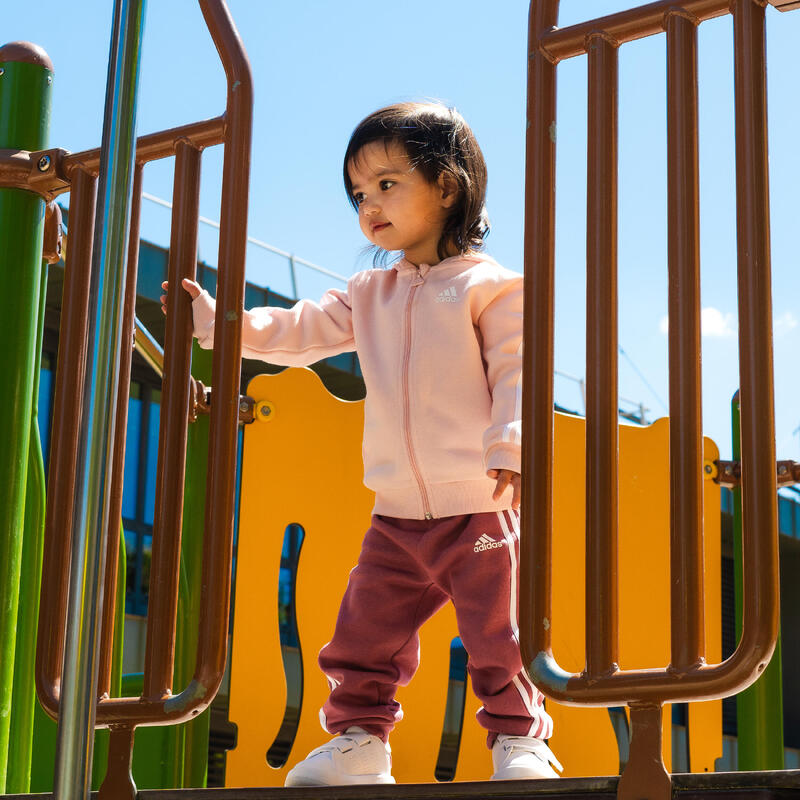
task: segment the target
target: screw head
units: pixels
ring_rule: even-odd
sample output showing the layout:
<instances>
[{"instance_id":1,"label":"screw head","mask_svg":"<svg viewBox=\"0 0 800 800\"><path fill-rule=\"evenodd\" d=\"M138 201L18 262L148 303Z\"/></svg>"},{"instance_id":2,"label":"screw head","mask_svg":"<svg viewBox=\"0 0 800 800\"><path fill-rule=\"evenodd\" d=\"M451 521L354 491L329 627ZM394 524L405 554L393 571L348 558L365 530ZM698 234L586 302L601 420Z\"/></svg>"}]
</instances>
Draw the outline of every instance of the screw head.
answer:
<instances>
[{"instance_id":1,"label":"screw head","mask_svg":"<svg viewBox=\"0 0 800 800\"><path fill-rule=\"evenodd\" d=\"M50 85L52 84L52 80L53 80L52 76L47 76L47 84Z\"/></svg>"},{"instance_id":2,"label":"screw head","mask_svg":"<svg viewBox=\"0 0 800 800\"><path fill-rule=\"evenodd\" d=\"M272 412L271 406L265 405L260 408L260 414L265 417L270 415Z\"/></svg>"},{"instance_id":3,"label":"screw head","mask_svg":"<svg viewBox=\"0 0 800 800\"><path fill-rule=\"evenodd\" d=\"M713 470L712 466L709 464L704 465L704 470L706 474L710 474Z\"/></svg>"},{"instance_id":4,"label":"screw head","mask_svg":"<svg viewBox=\"0 0 800 800\"><path fill-rule=\"evenodd\" d=\"M48 155L43 155L39 160L37 165L39 170L43 173L49 169L51 163L51 159Z\"/></svg>"},{"instance_id":5,"label":"screw head","mask_svg":"<svg viewBox=\"0 0 800 800\"><path fill-rule=\"evenodd\" d=\"M0 67L0 75L1 77L4 73L4 68Z\"/></svg>"},{"instance_id":6,"label":"screw head","mask_svg":"<svg viewBox=\"0 0 800 800\"><path fill-rule=\"evenodd\" d=\"M781 465L778 469L778 473L781 475L785 475L787 472L787 468L785 465Z\"/></svg>"},{"instance_id":7,"label":"screw head","mask_svg":"<svg viewBox=\"0 0 800 800\"><path fill-rule=\"evenodd\" d=\"M242 412L246 412L248 409L248 405L247 401L241 400L239 406L239 410Z\"/></svg>"}]
</instances>

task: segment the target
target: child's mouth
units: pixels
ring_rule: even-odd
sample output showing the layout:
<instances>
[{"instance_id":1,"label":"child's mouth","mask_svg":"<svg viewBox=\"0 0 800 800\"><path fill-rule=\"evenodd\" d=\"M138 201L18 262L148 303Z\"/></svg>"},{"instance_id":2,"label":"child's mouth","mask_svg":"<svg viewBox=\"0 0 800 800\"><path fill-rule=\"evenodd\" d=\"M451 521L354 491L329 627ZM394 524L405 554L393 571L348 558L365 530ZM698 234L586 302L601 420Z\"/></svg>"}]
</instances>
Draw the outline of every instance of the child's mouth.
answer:
<instances>
[{"instance_id":1,"label":"child's mouth","mask_svg":"<svg viewBox=\"0 0 800 800\"><path fill-rule=\"evenodd\" d=\"M373 233L378 232L388 227L389 227L390 223L386 222L388 223L379 223L372 226L372 229Z\"/></svg>"}]
</instances>

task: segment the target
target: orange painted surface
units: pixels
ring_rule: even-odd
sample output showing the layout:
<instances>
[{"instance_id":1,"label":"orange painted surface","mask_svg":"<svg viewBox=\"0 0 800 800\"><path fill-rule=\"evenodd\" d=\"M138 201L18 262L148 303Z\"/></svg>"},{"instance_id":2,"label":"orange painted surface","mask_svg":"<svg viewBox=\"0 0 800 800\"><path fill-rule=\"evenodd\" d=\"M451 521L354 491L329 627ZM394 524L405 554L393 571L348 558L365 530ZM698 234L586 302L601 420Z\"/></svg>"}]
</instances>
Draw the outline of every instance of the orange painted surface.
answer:
<instances>
[{"instance_id":1,"label":"orange painted surface","mask_svg":"<svg viewBox=\"0 0 800 800\"><path fill-rule=\"evenodd\" d=\"M316 664L317 653L330 637L350 569L355 564L372 505L372 495L362 484L361 442L363 403L334 399L311 370L289 369L278 375L255 377L247 391L259 403L269 403L271 413L245 428L230 695L230 719L238 728L237 747L227 754L226 786L282 786L287 770L330 737L320 727L317 713L327 694L327 684ZM668 424L664 419L647 428L623 427L620 433L620 587L622 667L665 665L669 648L667 448ZM565 669L583 668L583 419L556 415L554 653ZM415 680L397 694L406 715L391 736L397 783L433 781L444 717L451 641L457 634L452 608L448 606L427 623L421 633L422 664ZM284 715L287 693L278 635L278 586L281 551L286 527L295 522L305 530L297 577L297 611L304 675L303 701L295 743L283 768L271 768L265 754L274 742ZM606 709L566 707L547 701L556 725L551 745L565 767L564 776L616 774L619 768L616 742ZM720 618L719 486L706 482L706 569L708 660L719 661ZM479 703L468 691L456 780L486 780L491 774L491 757L485 746L485 733L474 720ZM713 769L713 760L721 754L721 702L691 705L692 770ZM706 459L717 457L713 443L706 441ZM669 735L665 736L665 761L670 764Z\"/></svg>"}]
</instances>

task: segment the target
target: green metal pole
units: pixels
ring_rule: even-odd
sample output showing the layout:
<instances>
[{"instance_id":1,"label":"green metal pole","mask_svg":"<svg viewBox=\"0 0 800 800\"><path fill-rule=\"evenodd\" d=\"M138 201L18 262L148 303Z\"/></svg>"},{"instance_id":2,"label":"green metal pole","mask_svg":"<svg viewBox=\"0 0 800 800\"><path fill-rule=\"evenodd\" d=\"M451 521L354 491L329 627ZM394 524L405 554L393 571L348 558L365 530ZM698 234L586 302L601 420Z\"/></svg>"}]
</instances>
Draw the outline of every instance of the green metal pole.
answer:
<instances>
[{"instance_id":1,"label":"green metal pole","mask_svg":"<svg viewBox=\"0 0 800 800\"><path fill-rule=\"evenodd\" d=\"M188 429L181 557L181 591L179 595L178 619L181 620L176 648L175 687L186 686L193 676L197 648L199 609L202 587L201 580L204 521L209 424L209 418L202 414ZM197 718L175 729L183 737L181 788L200 788L206 785L207 777L210 710L206 710ZM192 375L207 385L211 384L211 351L201 349L195 341L192 356Z\"/></svg>"},{"instance_id":2,"label":"green metal pole","mask_svg":"<svg viewBox=\"0 0 800 800\"><path fill-rule=\"evenodd\" d=\"M30 789L35 704L36 700L35 677L36 638L38 624L39 600L44 534L45 504L45 475L38 421L38 397L48 273L47 263L43 262L41 276L31 421L20 588L20 603L18 614L17 637L12 694L12 710L9 747L7 791L14 793L28 793Z\"/></svg>"},{"instance_id":3,"label":"green metal pole","mask_svg":"<svg viewBox=\"0 0 800 800\"><path fill-rule=\"evenodd\" d=\"M738 731L737 754L738 769L744 771L775 770L784 769L783 715L781 646L780 634L770 663L755 683L737 695L737 727ZM734 502L733 539L736 640L740 640L742 630L743 568L742 545L742 519L741 490L737 486L733 491ZM740 460L740 415L739 392L732 398L733 459Z\"/></svg>"},{"instance_id":4,"label":"green metal pole","mask_svg":"<svg viewBox=\"0 0 800 800\"><path fill-rule=\"evenodd\" d=\"M123 524L120 519L119 536L121 541L118 550L117 581L115 595L115 610L110 692L112 697L122 697L122 680L126 582L127 557ZM97 729L95 733L94 755L92 765L92 790L99 790L105 776L108 763L109 745L109 731L105 729Z\"/></svg>"},{"instance_id":5,"label":"green metal pole","mask_svg":"<svg viewBox=\"0 0 800 800\"><path fill-rule=\"evenodd\" d=\"M3 378L0 382L0 793L6 791L10 725L25 506L34 381L45 203L38 195L25 190L4 188L0 190L0 326L0 362L3 366ZM42 49L26 43L14 43L0 47L0 147L34 151L47 147L53 66Z\"/></svg>"}]
</instances>

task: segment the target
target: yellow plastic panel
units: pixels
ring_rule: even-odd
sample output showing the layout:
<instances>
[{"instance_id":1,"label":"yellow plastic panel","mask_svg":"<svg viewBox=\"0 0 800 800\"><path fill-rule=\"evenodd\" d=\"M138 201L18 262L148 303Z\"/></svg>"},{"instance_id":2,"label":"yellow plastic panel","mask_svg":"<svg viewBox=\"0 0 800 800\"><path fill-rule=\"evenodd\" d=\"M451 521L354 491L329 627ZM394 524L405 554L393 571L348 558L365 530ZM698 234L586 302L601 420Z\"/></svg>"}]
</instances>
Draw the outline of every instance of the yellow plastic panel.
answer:
<instances>
[{"instance_id":1,"label":"yellow plastic panel","mask_svg":"<svg viewBox=\"0 0 800 800\"><path fill-rule=\"evenodd\" d=\"M245 428L230 695L230 720L238 726L237 748L227 754L226 786L281 786L289 768L329 737L318 724L318 710L327 696L328 686L316 663L317 653L330 637L350 569L355 564L374 498L362 485L361 441L364 403L334 399L310 370L289 369L277 375L256 377L247 392L271 412ZM649 428L623 427L620 434L620 551L621 659L625 667L667 664L669 647L668 562L668 423L662 421ZM554 651L566 669L581 671L584 660L584 420L556 415L554 578ZM397 692L406 714L391 736L397 782L433 782L444 716L451 640L457 635L454 615L449 605L433 618L421 631L422 665L411 685ZM303 705L294 746L284 767L272 769L264 756L274 741L284 715L286 687L278 637L277 601L280 559L285 528L295 522L305 530L297 578L297 614L305 679ZM548 700L547 707L556 722L551 746L565 766L565 776L617 774L617 745L606 708L563 707ZM719 487L706 482L706 572L708 659L718 660L720 644L719 599ZM474 719L480 703L468 692L456 780L482 780L491 774L491 758L485 746L485 732ZM713 768L713 759L721 753L721 710L718 702L693 705L690 715L693 769ZM669 723L665 729L665 759L669 765ZM706 441L706 459L717 457L712 443Z\"/></svg>"},{"instance_id":2,"label":"yellow plastic panel","mask_svg":"<svg viewBox=\"0 0 800 800\"><path fill-rule=\"evenodd\" d=\"M230 720L238 726L237 748L227 755L226 786L282 786L287 771L311 750L331 738L320 727L318 712L328 693L327 683L316 663L317 653L330 638L350 570L356 562L362 537L369 524L374 495L362 485L361 439L363 424L363 402L345 402L330 395L312 370L290 369L273 376L257 376L247 389L257 402L257 421L245 428L230 695ZM433 781L442 728L449 675L450 642L457 634L453 609L448 605L424 627L421 634L422 666L411 685L397 693L406 717L392 735L395 778L400 782ZM291 522L301 525L306 533L299 560L296 595L298 624L305 678L302 710L295 743L285 767L272 769L264 757L280 727L286 704L285 676L278 638L277 603L280 559L285 529ZM484 743L485 734L472 719L468 726L477 730L471 742L462 745L458 779L481 779L489 776L492 762ZM267 405L269 416L258 413Z\"/></svg>"},{"instance_id":3,"label":"yellow plastic panel","mask_svg":"<svg viewBox=\"0 0 800 800\"><path fill-rule=\"evenodd\" d=\"M620 666L624 669L666 666L670 659L669 466L669 420L661 419L647 427L622 425L619 434L619 610ZM556 413L554 468L554 503L553 654L564 669L577 672L585 667L585 487L585 419ZM551 701L546 705L554 720L554 735L550 743L570 776L588 776L618 774L619 758L607 709L562 706ZM720 486L707 479L704 484L706 635L707 661L717 663L721 656ZM690 768L694 771L713 771L714 759L722 755L721 700L689 706ZM671 706L664 707L663 754L668 770L672 763ZM718 459L718 450L711 440L704 439L704 460Z\"/></svg>"}]
</instances>

